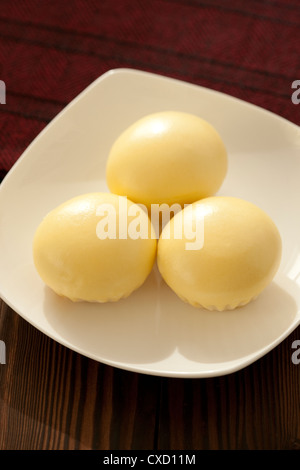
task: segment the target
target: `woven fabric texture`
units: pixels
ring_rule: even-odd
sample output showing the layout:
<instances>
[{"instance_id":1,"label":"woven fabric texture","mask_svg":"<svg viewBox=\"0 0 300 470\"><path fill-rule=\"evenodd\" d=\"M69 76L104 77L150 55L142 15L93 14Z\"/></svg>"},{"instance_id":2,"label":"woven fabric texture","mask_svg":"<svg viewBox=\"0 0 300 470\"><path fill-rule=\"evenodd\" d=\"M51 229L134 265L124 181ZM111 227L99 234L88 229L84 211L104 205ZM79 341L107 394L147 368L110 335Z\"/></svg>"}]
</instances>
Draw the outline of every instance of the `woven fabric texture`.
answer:
<instances>
[{"instance_id":1,"label":"woven fabric texture","mask_svg":"<svg viewBox=\"0 0 300 470\"><path fill-rule=\"evenodd\" d=\"M238 0L84 0L52 1L30 0L22 1L0 0L0 79L6 83L6 103L0 104L0 176L3 177L30 143L51 120L77 95L94 80L110 69L124 67L148 71L221 91L267 109L299 125L300 121L300 105L292 102L292 83L300 78L300 3L296 0L254 0L250 2Z\"/></svg>"}]
</instances>

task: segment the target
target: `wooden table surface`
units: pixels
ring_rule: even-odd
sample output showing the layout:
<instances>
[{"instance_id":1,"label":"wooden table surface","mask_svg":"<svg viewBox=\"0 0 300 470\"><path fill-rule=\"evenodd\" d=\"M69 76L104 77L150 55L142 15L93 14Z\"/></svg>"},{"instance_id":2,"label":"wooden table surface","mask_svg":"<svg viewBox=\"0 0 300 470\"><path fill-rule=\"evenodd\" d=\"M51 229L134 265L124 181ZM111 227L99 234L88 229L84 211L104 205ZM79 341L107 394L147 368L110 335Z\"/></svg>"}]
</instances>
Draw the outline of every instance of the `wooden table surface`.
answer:
<instances>
[{"instance_id":1,"label":"wooden table surface","mask_svg":"<svg viewBox=\"0 0 300 470\"><path fill-rule=\"evenodd\" d=\"M6 363L0 365L0 450L7 450L77 450L195 450L242 449L287 450L300 449L300 366L292 358L292 354L297 352L292 345L300 336L300 327L278 346L262 358L244 369L226 376L204 379L185 379L158 377L130 372L104 365L74 352L51 339L29 324L1 300L0 323L0 339L5 342Z\"/></svg>"}]
</instances>

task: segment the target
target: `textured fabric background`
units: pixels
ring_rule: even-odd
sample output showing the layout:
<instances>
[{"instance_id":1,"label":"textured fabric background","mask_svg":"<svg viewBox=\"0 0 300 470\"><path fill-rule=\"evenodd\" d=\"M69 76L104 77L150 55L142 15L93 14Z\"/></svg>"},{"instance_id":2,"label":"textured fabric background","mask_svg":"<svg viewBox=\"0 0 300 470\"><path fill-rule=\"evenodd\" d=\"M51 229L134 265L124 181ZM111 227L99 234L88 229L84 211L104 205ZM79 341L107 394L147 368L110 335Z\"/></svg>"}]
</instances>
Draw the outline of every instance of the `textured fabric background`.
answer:
<instances>
[{"instance_id":1,"label":"textured fabric background","mask_svg":"<svg viewBox=\"0 0 300 470\"><path fill-rule=\"evenodd\" d=\"M254 0L250 1L232 0L156 0L0 0L0 79L6 83L6 104L0 104L0 177L4 176L28 145L57 113L91 82L109 69L120 67L136 68L175 78L221 91L258 105L278 114L300 126L300 105L291 103L292 82L300 78L300 0Z\"/></svg>"}]
</instances>

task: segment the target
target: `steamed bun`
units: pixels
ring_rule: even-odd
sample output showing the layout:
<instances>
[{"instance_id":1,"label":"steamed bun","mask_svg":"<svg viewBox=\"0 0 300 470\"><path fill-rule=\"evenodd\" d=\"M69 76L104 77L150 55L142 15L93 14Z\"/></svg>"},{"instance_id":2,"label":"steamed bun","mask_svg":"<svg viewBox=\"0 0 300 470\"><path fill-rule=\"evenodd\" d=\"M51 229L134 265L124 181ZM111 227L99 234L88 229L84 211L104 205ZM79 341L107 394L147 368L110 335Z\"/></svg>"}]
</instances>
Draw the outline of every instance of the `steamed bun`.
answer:
<instances>
[{"instance_id":1,"label":"steamed bun","mask_svg":"<svg viewBox=\"0 0 300 470\"><path fill-rule=\"evenodd\" d=\"M142 285L151 271L155 260L157 240L153 232L153 228L147 214L131 201L110 193L91 193L78 196L67 201L49 212L41 222L36 231L33 242L33 257L36 268L43 281L55 292L74 301L89 301L99 302L116 301L129 295ZM145 238L141 237L136 229L137 220L143 226Z\"/></svg>"},{"instance_id":2,"label":"steamed bun","mask_svg":"<svg viewBox=\"0 0 300 470\"><path fill-rule=\"evenodd\" d=\"M197 307L203 307L210 310L218 310L233 309L239 306L245 305L258 296L272 280L276 273L280 263L281 255L281 239L278 229L270 217L261 209L252 203L235 197L220 197L206 198L192 204L176 214L164 228L158 243L157 261L159 270L167 285L183 300Z\"/></svg>"},{"instance_id":3,"label":"steamed bun","mask_svg":"<svg viewBox=\"0 0 300 470\"><path fill-rule=\"evenodd\" d=\"M133 201L149 206L153 204L188 204L205 197L214 195L222 184L227 172L227 152L221 137L213 126L198 116L189 113L176 111L165 111L148 115L135 122L120 135L112 145L108 158L106 170L106 176L107 184L111 192L129 197Z\"/></svg>"}]
</instances>

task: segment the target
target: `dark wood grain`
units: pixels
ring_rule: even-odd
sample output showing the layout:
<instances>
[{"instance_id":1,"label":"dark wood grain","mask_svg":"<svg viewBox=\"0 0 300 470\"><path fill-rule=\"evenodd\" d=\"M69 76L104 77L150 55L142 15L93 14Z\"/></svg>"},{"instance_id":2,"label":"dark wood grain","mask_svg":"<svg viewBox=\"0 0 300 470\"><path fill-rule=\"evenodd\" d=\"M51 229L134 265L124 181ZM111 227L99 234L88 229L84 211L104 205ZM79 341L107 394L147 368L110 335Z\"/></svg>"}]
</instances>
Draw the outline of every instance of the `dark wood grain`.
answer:
<instances>
[{"instance_id":1,"label":"dark wood grain","mask_svg":"<svg viewBox=\"0 0 300 470\"><path fill-rule=\"evenodd\" d=\"M155 377L124 371L104 365L84 357L53 341L28 323L1 301L0 320L0 339L6 343L6 364L0 364L0 450L41 449L147 450L248 449L300 449L300 365L293 364L291 358L293 341L300 338L300 328L296 329L285 341L261 359L241 371L226 376L207 379L180 379Z\"/></svg>"},{"instance_id":2,"label":"dark wood grain","mask_svg":"<svg viewBox=\"0 0 300 470\"><path fill-rule=\"evenodd\" d=\"M6 364L0 366L0 449L135 449L152 448L155 444L155 429L157 402L159 394L159 379L120 370L106 366L82 356L55 342L30 325L1 301L0 338L6 343Z\"/></svg>"},{"instance_id":3,"label":"dark wood grain","mask_svg":"<svg viewBox=\"0 0 300 470\"><path fill-rule=\"evenodd\" d=\"M291 357L293 351L291 346L294 339L300 338L300 327L280 345L261 359L240 371L226 376L206 379L177 381L173 379L163 380L160 419L159 447L167 449L193 449L232 450L243 449L247 450L300 449L300 365L293 364Z\"/></svg>"}]
</instances>

